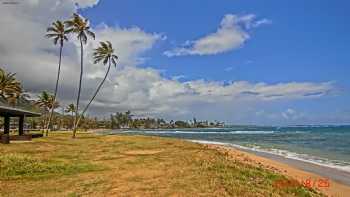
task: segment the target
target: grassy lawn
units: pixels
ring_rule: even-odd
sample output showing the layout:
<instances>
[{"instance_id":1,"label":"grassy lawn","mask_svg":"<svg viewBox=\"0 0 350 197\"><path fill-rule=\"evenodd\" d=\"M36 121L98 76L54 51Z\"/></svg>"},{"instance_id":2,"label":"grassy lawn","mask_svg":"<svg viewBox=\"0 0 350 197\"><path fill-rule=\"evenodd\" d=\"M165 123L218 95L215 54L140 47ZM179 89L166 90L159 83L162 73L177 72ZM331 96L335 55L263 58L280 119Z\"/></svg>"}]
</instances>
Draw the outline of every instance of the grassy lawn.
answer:
<instances>
[{"instance_id":1,"label":"grassy lawn","mask_svg":"<svg viewBox=\"0 0 350 197\"><path fill-rule=\"evenodd\" d=\"M58 133L46 138L35 139L30 143L14 143L7 145L0 144L0 196L119 196L321 196L317 192L298 186L278 188L273 185L276 180L287 181L285 177L263 169L244 164L229 158L215 150L209 149L202 145L179 140L155 137L133 136L99 136L91 134L79 134L77 139L71 139L68 133Z\"/></svg>"}]
</instances>

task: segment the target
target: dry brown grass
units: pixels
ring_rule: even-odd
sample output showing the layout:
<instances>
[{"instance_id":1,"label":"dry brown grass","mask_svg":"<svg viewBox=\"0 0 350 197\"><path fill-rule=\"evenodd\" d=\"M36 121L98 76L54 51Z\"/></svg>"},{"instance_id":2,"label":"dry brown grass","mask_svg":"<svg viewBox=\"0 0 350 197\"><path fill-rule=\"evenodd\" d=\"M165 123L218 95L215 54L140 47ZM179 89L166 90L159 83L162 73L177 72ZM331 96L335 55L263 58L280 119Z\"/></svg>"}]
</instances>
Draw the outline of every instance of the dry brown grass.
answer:
<instances>
[{"instance_id":1,"label":"dry brown grass","mask_svg":"<svg viewBox=\"0 0 350 197\"><path fill-rule=\"evenodd\" d=\"M63 164L70 166L69 170L49 170L41 174L34 171L29 174L12 176L8 174L0 176L0 196L129 196L268 196L320 196L315 192L299 186L291 188L273 188L273 181L287 178L271 171L249 165L230 158L219 152L201 145L179 140L155 137L135 136L98 136L91 134L79 134L78 139L71 139L67 133L58 133L46 138L35 139L33 143L27 143L4 145L0 145L0 155L16 154L31 158L34 163L43 162L51 169L51 165L59 165ZM11 170L17 170L7 166Z\"/></svg>"}]
</instances>

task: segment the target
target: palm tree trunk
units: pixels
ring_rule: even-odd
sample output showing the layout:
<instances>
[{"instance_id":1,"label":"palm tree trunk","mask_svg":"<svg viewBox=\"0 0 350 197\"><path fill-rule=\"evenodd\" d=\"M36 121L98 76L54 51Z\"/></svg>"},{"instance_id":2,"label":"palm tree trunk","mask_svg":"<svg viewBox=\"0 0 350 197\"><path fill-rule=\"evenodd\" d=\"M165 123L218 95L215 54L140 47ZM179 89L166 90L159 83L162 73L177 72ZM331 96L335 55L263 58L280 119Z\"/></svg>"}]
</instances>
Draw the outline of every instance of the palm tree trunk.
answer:
<instances>
[{"instance_id":1,"label":"palm tree trunk","mask_svg":"<svg viewBox=\"0 0 350 197\"><path fill-rule=\"evenodd\" d=\"M60 49L59 62L57 76L56 82L54 95L53 100L51 106L52 104L51 108L52 106L48 121L46 128L46 136L48 136L48 132L52 118L54 110L54 105L56 101L56 99L58 88L59 81L60 77L61 67L62 54L63 44L61 44L60 47Z\"/></svg>"},{"instance_id":2,"label":"palm tree trunk","mask_svg":"<svg viewBox=\"0 0 350 197\"><path fill-rule=\"evenodd\" d=\"M97 95L105 81L109 73L111 66L111 62L109 59L109 65L105 75L103 79L100 83L93 96L87 105L82 112L77 122L78 125L82 117L89 107L90 105L93 101Z\"/></svg>"},{"instance_id":3,"label":"palm tree trunk","mask_svg":"<svg viewBox=\"0 0 350 197\"><path fill-rule=\"evenodd\" d=\"M42 124L43 128L42 134L44 135L45 133L45 131L47 120L46 114L44 114L43 126Z\"/></svg>"},{"instance_id":4,"label":"palm tree trunk","mask_svg":"<svg viewBox=\"0 0 350 197\"><path fill-rule=\"evenodd\" d=\"M72 111L72 122L71 129L75 128L74 127L74 111Z\"/></svg>"},{"instance_id":5,"label":"palm tree trunk","mask_svg":"<svg viewBox=\"0 0 350 197\"><path fill-rule=\"evenodd\" d=\"M76 133L78 125L79 124L76 124L78 120L79 112L79 106L81 90L82 81L83 73L83 43L81 38L80 37L81 53L81 64L80 77L79 82L78 93L76 105L75 118L74 122L74 126L72 138L74 138L76 137Z\"/></svg>"}]
</instances>

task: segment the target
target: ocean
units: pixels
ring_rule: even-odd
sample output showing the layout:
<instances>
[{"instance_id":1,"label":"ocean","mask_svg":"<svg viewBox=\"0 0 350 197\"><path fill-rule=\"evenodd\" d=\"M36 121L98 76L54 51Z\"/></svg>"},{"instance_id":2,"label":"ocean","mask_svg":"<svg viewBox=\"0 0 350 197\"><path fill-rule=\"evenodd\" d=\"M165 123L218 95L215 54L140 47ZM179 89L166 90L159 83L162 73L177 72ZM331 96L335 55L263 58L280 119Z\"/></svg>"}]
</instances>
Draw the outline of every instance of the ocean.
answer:
<instances>
[{"instance_id":1,"label":"ocean","mask_svg":"<svg viewBox=\"0 0 350 197\"><path fill-rule=\"evenodd\" d=\"M290 126L286 127L248 126L233 126L225 128L206 128L184 129L170 129L111 131L107 134L132 134L158 136L179 138L201 143L206 143L219 144L236 147L237 148L255 152L274 154L285 158L298 160L336 169L343 171L350 172L350 126Z\"/></svg>"}]
</instances>

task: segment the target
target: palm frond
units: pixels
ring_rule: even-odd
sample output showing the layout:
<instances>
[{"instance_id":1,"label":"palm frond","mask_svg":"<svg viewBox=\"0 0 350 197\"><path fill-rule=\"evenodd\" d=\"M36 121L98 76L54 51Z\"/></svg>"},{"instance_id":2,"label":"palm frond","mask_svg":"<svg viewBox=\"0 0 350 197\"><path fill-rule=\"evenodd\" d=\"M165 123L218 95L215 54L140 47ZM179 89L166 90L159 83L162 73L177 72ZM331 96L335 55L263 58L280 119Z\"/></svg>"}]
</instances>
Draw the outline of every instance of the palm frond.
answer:
<instances>
[{"instance_id":1,"label":"palm frond","mask_svg":"<svg viewBox=\"0 0 350 197\"><path fill-rule=\"evenodd\" d=\"M53 41L54 43L56 45L58 41L58 40L61 38L57 37L56 38L55 37Z\"/></svg>"},{"instance_id":2,"label":"palm frond","mask_svg":"<svg viewBox=\"0 0 350 197\"><path fill-rule=\"evenodd\" d=\"M4 99L9 103L15 105L19 96L23 93L22 88L20 82L16 80L15 75L15 73L7 73L2 69L0 67L0 97Z\"/></svg>"},{"instance_id":3,"label":"palm frond","mask_svg":"<svg viewBox=\"0 0 350 197\"><path fill-rule=\"evenodd\" d=\"M56 28L52 27L48 27L47 30L47 32L53 32L58 33ZM53 22L53 24L54 24L54 23Z\"/></svg>"},{"instance_id":4,"label":"palm frond","mask_svg":"<svg viewBox=\"0 0 350 197\"><path fill-rule=\"evenodd\" d=\"M108 63L109 59L107 56L105 59L104 57L103 64L106 65Z\"/></svg>"},{"instance_id":5,"label":"palm frond","mask_svg":"<svg viewBox=\"0 0 350 197\"><path fill-rule=\"evenodd\" d=\"M54 22L53 21L52 26L48 27L47 30L48 33L46 35L47 38L52 38L55 45L60 41L60 43L62 46L64 41L68 41L68 38L65 36L69 33L65 28L64 22L58 20Z\"/></svg>"},{"instance_id":6,"label":"palm frond","mask_svg":"<svg viewBox=\"0 0 350 197\"><path fill-rule=\"evenodd\" d=\"M95 39L95 34L91 31L87 30L86 32L88 35L94 39Z\"/></svg>"},{"instance_id":7,"label":"palm frond","mask_svg":"<svg viewBox=\"0 0 350 197\"><path fill-rule=\"evenodd\" d=\"M113 65L116 67L116 63L117 65L116 60L115 58L114 58L111 59Z\"/></svg>"},{"instance_id":8,"label":"palm frond","mask_svg":"<svg viewBox=\"0 0 350 197\"><path fill-rule=\"evenodd\" d=\"M95 64L101 62L105 65L110 61L112 64L116 66L117 63L116 62L118 58L114 53L114 50L112 46L111 42L107 41L105 42L100 42L100 46L95 49L94 50L93 56Z\"/></svg>"},{"instance_id":9,"label":"palm frond","mask_svg":"<svg viewBox=\"0 0 350 197\"><path fill-rule=\"evenodd\" d=\"M59 34L50 33L48 34L46 34L45 37L50 38L57 37L58 35Z\"/></svg>"}]
</instances>

